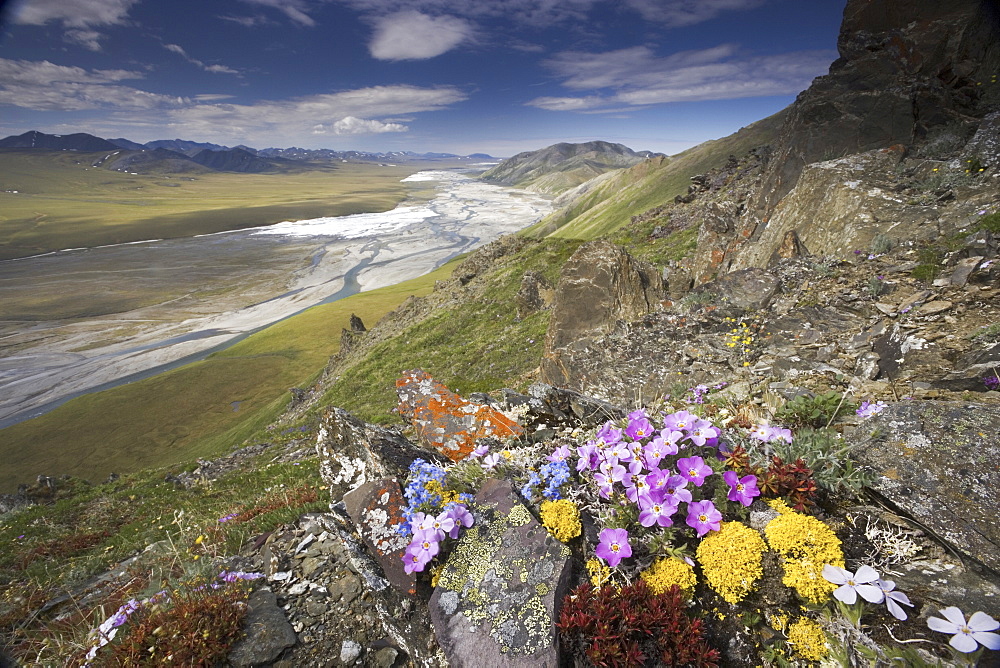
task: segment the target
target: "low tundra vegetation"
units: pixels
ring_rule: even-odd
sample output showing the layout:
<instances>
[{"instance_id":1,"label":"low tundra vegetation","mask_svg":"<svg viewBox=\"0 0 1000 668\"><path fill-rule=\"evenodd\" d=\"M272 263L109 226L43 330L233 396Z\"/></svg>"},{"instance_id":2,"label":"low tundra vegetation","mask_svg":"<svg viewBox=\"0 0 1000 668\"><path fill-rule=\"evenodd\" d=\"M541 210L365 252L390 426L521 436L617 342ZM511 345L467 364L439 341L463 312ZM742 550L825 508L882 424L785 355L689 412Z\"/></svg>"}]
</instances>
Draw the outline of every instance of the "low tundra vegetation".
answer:
<instances>
[{"instance_id":1,"label":"low tundra vegetation","mask_svg":"<svg viewBox=\"0 0 1000 668\"><path fill-rule=\"evenodd\" d=\"M513 442L478 448L465 460L445 466L416 461L407 482L405 519L398 529L412 539L404 559L407 570L428 578L445 559L464 527L472 526L473 495L487 477L508 478L553 538L570 545L580 566L578 584L563 601L557 627L578 661L595 666L716 666L730 637L738 635L750 663L775 666L840 665L937 665L945 656L957 665L973 665L984 651L1000 648L999 624L985 612L945 608L924 627L909 616L923 604L897 588L886 569L918 551L905 533L881 528L871 521L864 533L868 550L847 551L843 541L863 531L829 516L836 504L858 498L872 474L854 465L851 449L829 425L846 408L863 420L884 410L884 402L853 404L832 395L792 405L782 414L798 428L749 419L745 410L709 397L715 388L701 386L679 395L680 401L638 409L591 432L569 431L542 445ZM895 641L919 634L922 651ZM952 635L927 639L928 631Z\"/></svg>"}]
</instances>

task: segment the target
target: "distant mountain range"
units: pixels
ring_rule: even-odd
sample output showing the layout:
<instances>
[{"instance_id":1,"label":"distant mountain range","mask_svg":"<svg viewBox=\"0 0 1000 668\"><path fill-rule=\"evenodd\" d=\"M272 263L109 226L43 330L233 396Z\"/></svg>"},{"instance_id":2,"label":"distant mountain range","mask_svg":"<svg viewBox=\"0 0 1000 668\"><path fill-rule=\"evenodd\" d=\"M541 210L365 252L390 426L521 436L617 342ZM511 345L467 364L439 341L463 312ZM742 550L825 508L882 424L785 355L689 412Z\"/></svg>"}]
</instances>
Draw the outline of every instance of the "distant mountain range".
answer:
<instances>
[{"instance_id":1,"label":"distant mountain range","mask_svg":"<svg viewBox=\"0 0 1000 668\"><path fill-rule=\"evenodd\" d=\"M560 143L539 150L517 154L484 173L481 178L485 181L555 194L566 191L607 172L633 166L653 157L666 157L661 154L648 151L635 151L621 144L598 141L576 144Z\"/></svg>"},{"instance_id":2,"label":"distant mountain range","mask_svg":"<svg viewBox=\"0 0 1000 668\"><path fill-rule=\"evenodd\" d=\"M57 135L31 131L0 140L0 149L32 149L57 151L99 152L112 151L107 155L96 159L92 165L123 172L185 172L216 171L258 173L276 170L293 163L312 162L398 162L436 160L466 160L470 161L497 160L491 156L480 153L463 156L447 153L441 153L337 151L329 149L277 148L256 149L242 145L234 147L177 139L152 141L142 144L123 138L105 139L84 133Z\"/></svg>"}]
</instances>

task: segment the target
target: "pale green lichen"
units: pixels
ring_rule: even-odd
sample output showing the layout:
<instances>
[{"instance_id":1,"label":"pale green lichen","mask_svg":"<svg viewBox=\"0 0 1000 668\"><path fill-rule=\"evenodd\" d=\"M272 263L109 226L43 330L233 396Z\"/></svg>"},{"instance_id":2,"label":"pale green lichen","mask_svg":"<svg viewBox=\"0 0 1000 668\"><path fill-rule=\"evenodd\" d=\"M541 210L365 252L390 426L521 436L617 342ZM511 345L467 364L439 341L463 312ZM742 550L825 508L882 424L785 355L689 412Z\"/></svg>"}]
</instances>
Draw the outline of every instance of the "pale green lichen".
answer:
<instances>
[{"instance_id":1,"label":"pale green lichen","mask_svg":"<svg viewBox=\"0 0 1000 668\"><path fill-rule=\"evenodd\" d=\"M529 655L550 646L555 636L550 613L542 599L553 592L546 580L554 574L553 560L569 558L571 552L563 545L550 538L546 540L546 556L541 559L510 559L503 556L504 536L514 528L528 526L528 532L545 532L522 504L518 503L505 515L499 515L484 526L477 525L465 533L448 562L438 581L438 588L444 590L439 599L439 605L449 614L462 614L476 626L487 626L490 635L504 654ZM512 590L511 583L521 582L523 586Z\"/></svg>"}]
</instances>

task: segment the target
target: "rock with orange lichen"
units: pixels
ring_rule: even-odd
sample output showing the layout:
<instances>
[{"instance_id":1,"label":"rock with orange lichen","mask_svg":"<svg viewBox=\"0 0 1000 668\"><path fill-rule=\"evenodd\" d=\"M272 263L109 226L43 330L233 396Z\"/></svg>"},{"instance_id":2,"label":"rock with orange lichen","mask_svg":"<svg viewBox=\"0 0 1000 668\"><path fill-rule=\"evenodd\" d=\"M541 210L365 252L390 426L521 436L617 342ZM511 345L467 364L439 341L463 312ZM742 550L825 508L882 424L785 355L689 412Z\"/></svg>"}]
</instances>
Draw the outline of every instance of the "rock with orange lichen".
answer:
<instances>
[{"instance_id":1,"label":"rock with orange lichen","mask_svg":"<svg viewBox=\"0 0 1000 668\"><path fill-rule=\"evenodd\" d=\"M407 505L399 485L394 479L387 478L366 483L344 495L343 499L346 509L365 545L381 567L389 583L402 593L412 595L416 592L415 576L404 571L402 557L409 542L408 538L397 531L397 526L405 521L401 510Z\"/></svg>"},{"instance_id":2,"label":"rock with orange lichen","mask_svg":"<svg viewBox=\"0 0 1000 668\"><path fill-rule=\"evenodd\" d=\"M509 437L522 435L524 430L520 425L497 410L483 404L471 402L452 392L421 370L406 371L397 382L397 392L400 402L398 411L415 428L420 441L454 461L463 460L473 449L477 439L491 437L503 440Z\"/></svg>"}]
</instances>

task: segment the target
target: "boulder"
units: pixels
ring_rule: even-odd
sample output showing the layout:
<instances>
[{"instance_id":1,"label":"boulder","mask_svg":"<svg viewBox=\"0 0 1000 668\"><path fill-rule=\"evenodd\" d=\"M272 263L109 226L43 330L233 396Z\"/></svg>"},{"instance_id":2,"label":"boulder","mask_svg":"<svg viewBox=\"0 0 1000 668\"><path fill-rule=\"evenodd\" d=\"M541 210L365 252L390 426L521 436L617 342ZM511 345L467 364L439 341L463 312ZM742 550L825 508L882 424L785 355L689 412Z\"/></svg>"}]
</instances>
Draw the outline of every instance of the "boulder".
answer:
<instances>
[{"instance_id":1,"label":"boulder","mask_svg":"<svg viewBox=\"0 0 1000 668\"><path fill-rule=\"evenodd\" d=\"M524 430L518 423L490 406L469 401L452 392L423 370L406 371L397 382L397 392L400 402L398 411L415 429L420 440L425 446L455 461L463 459L474 449L476 440L483 438L497 438L501 440L522 435Z\"/></svg>"},{"instance_id":2,"label":"boulder","mask_svg":"<svg viewBox=\"0 0 1000 668\"><path fill-rule=\"evenodd\" d=\"M295 645L297 641L297 636L282 611L278 606L275 594L267 589L258 589L249 597L247 616L244 624L245 636L234 645L228 656L229 663L233 666L240 667L267 665L276 660L284 650Z\"/></svg>"},{"instance_id":3,"label":"boulder","mask_svg":"<svg viewBox=\"0 0 1000 668\"><path fill-rule=\"evenodd\" d=\"M366 547L378 563L390 584L400 592L412 595L416 594L416 583L414 575L405 573L402 558L410 539L396 531L396 527L404 522L402 510L406 505L400 486L394 479L387 478L365 484L344 495L343 501L357 531Z\"/></svg>"},{"instance_id":4,"label":"boulder","mask_svg":"<svg viewBox=\"0 0 1000 668\"><path fill-rule=\"evenodd\" d=\"M1000 471L996 463L1000 458L1000 408L994 405L951 402L910 402L891 403L884 411L862 423L849 437L862 464L872 467L879 476L873 489L904 514L911 516L941 539L996 572L1000 572L1000 526L996 521L996 508L1000 506Z\"/></svg>"},{"instance_id":5,"label":"boulder","mask_svg":"<svg viewBox=\"0 0 1000 668\"><path fill-rule=\"evenodd\" d=\"M661 275L652 265L634 258L624 249L606 241L599 240L582 245L564 265L556 290L541 369L541 381L553 385L572 386L578 379L572 370L561 364L561 349L578 343L581 339L602 335L612 330L619 321L635 320L655 309L666 296Z\"/></svg>"},{"instance_id":6,"label":"boulder","mask_svg":"<svg viewBox=\"0 0 1000 668\"><path fill-rule=\"evenodd\" d=\"M533 517L521 502L509 481L486 480L476 497L476 524L464 533L446 563L430 601L430 612L436 637L452 667L463 668L523 666L556 668L559 664L557 631L555 627L556 608L566 591L570 569L570 550L550 535Z\"/></svg>"},{"instance_id":7,"label":"boulder","mask_svg":"<svg viewBox=\"0 0 1000 668\"><path fill-rule=\"evenodd\" d=\"M343 410L335 407L327 410L321 419L316 446L320 461L320 474L325 484L329 486L332 500L336 503L347 492L368 482L387 477L405 478L410 464L417 458L438 459L437 454L417 447L393 429L364 423Z\"/></svg>"}]
</instances>

